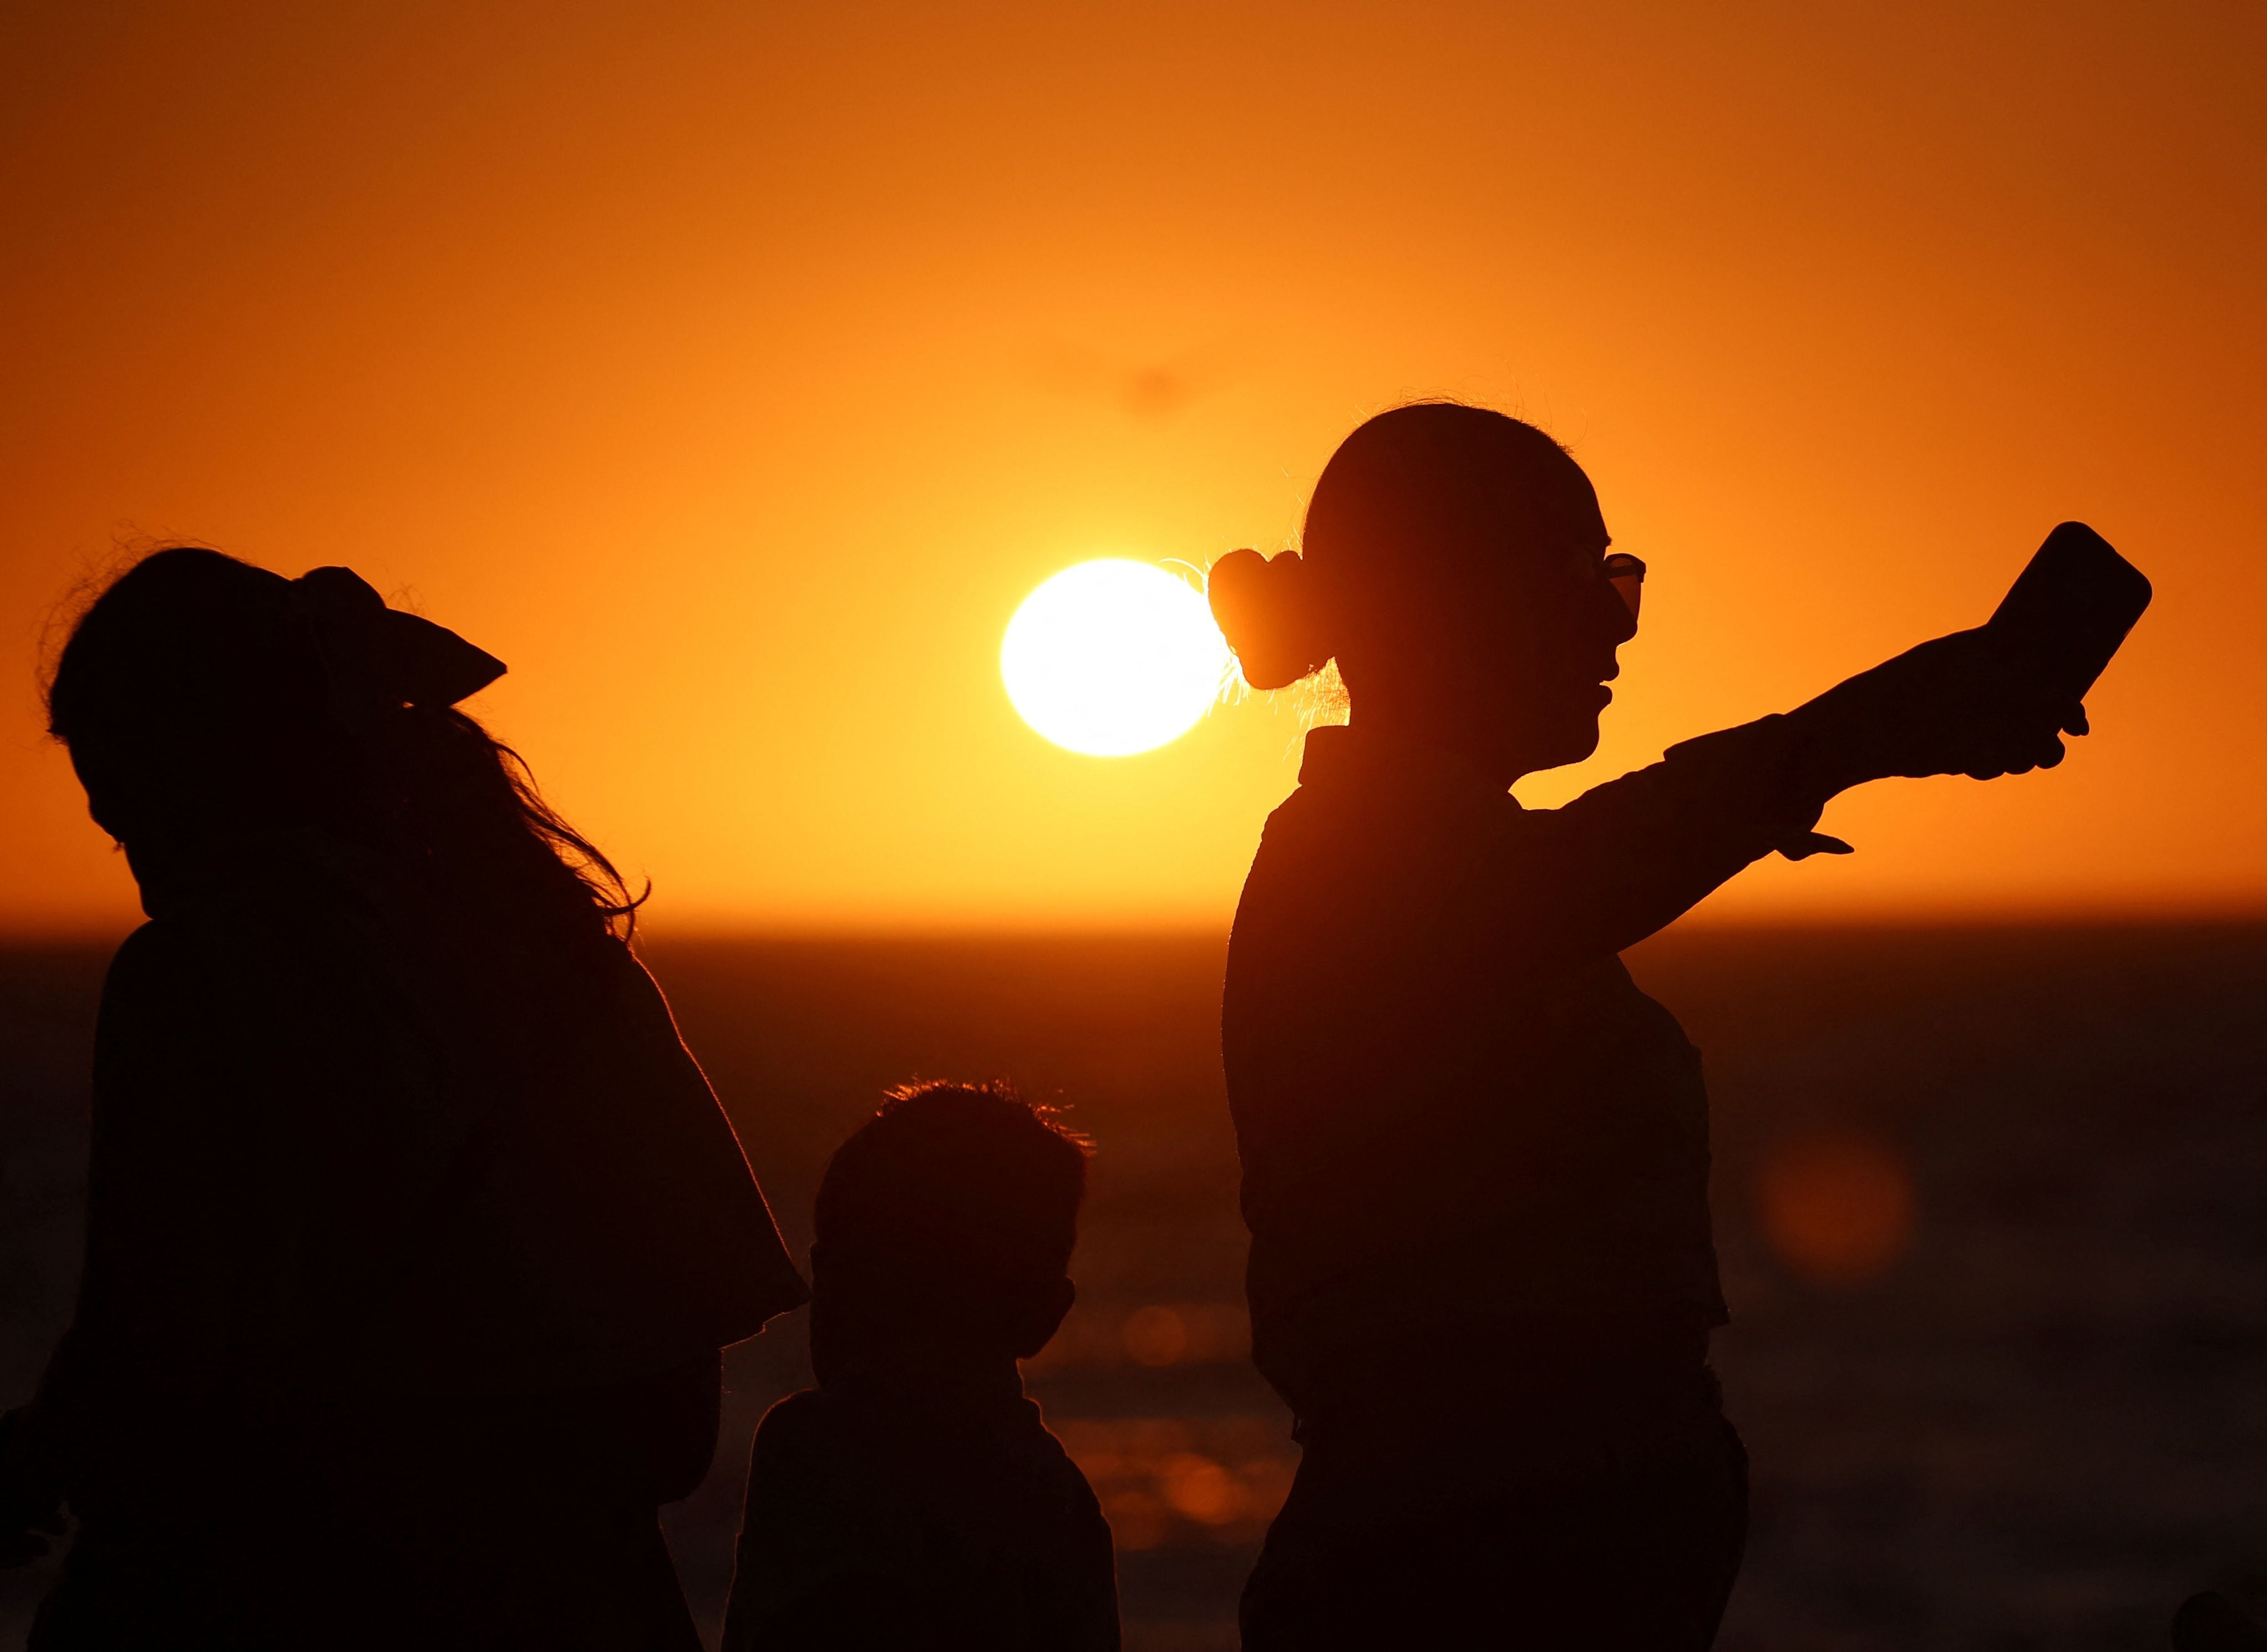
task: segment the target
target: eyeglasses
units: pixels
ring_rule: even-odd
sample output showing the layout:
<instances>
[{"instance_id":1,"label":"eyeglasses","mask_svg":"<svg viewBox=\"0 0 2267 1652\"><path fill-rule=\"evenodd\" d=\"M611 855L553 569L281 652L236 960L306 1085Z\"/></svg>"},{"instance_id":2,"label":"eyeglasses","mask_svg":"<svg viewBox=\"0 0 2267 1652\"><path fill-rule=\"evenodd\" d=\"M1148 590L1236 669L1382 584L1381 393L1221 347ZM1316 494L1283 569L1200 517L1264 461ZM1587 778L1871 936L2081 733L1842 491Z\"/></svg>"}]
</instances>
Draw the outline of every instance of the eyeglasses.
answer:
<instances>
[{"instance_id":1,"label":"eyeglasses","mask_svg":"<svg viewBox=\"0 0 2267 1652\"><path fill-rule=\"evenodd\" d=\"M1647 572L1646 564L1636 556L1615 552L1605 556L1602 564L1602 577L1613 587L1626 606L1633 621L1639 617L1643 581Z\"/></svg>"}]
</instances>

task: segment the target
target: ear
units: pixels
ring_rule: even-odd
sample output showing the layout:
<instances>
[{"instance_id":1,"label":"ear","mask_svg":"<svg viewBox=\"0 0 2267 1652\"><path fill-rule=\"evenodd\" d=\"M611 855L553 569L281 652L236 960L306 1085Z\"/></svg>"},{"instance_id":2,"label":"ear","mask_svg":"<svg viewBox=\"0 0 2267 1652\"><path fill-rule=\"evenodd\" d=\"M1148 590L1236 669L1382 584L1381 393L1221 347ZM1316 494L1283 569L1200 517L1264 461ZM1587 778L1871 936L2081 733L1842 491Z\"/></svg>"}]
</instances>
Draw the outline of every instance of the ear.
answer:
<instances>
[{"instance_id":1,"label":"ear","mask_svg":"<svg viewBox=\"0 0 2267 1652\"><path fill-rule=\"evenodd\" d=\"M1020 1360L1034 1357L1055 1334L1077 1298L1075 1283L1066 1276L1051 1281L1032 1292L1018 1330L1016 1356Z\"/></svg>"}]
</instances>

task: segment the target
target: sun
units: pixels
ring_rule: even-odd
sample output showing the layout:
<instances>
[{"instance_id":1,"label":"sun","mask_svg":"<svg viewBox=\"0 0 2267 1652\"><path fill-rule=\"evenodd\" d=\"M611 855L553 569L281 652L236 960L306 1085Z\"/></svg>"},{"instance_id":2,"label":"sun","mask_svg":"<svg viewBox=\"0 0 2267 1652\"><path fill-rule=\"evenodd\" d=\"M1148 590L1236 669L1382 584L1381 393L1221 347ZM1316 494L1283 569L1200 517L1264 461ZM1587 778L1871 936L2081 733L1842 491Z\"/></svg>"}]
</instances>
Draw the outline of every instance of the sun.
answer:
<instances>
[{"instance_id":1,"label":"sun","mask_svg":"<svg viewBox=\"0 0 2267 1652\"><path fill-rule=\"evenodd\" d=\"M1229 663L1228 648L1200 591L1159 566L1112 558L1078 564L1041 583L1022 603L1006 629L1000 665L1009 698L1033 729L1059 746L1094 756L1126 756L1163 746L1190 728L1217 697Z\"/></svg>"}]
</instances>

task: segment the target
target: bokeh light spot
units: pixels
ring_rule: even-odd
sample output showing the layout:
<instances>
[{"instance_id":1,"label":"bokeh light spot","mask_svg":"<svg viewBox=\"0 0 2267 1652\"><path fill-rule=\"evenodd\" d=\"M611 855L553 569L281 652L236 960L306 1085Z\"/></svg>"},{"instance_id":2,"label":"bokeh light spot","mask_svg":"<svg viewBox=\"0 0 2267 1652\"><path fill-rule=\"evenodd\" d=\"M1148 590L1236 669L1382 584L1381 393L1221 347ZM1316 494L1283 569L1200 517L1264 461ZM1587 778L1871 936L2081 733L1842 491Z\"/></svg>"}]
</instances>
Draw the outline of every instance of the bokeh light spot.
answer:
<instances>
[{"instance_id":1,"label":"bokeh light spot","mask_svg":"<svg viewBox=\"0 0 2267 1652\"><path fill-rule=\"evenodd\" d=\"M1850 1284L1877 1276L1900 1259L1911 1243L1916 1204L1913 1180L1904 1154L1883 1142L1860 1134L1839 1131L1798 1136L1777 1144L1766 1155L1757 1185L1759 1214L1764 1234L1781 1261L1795 1273L1823 1283Z\"/></svg>"},{"instance_id":2,"label":"bokeh light spot","mask_svg":"<svg viewBox=\"0 0 2267 1652\"><path fill-rule=\"evenodd\" d=\"M1104 1506L1121 1552L1191 1546L1234 1546L1257 1543L1285 1501L1298 1462L1280 1416L1240 1414L1200 1419L1179 1417L1049 1417L1066 1450L1089 1479Z\"/></svg>"},{"instance_id":3,"label":"bokeh light spot","mask_svg":"<svg viewBox=\"0 0 2267 1652\"><path fill-rule=\"evenodd\" d=\"M1044 581L1021 605L1006 629L1000 665L1008 697L1031 727L1058 745L1090 756L1125 756L1151 749L1178 737L1197 721L1219 694L1229 662L1228 649L1201 593L1163 567L1127 559L1103 559L1079 564Z\"/></svg>"},{"instance_id":4,"label":"bokeh light spot","mask_svg":"<svg viewBox=\"0 0 2267 1652\"><path fill-rule=\"evenodd\" d=\"M1173 1365L1185 1358L1189 1349L1188 1328L1181 1314L1170 1306L1153 1305L1141 1308L1127 1317L1122 1331L1122 1339L1127 1356L1139 1364L1154 1368Z\"/></svg>"},{"instance_id":5,"label":"bokeh light spot","mask_svg":"<svg viewBox=\"0 0 2267 1652\"><path fill-rule=\"evenodd\" d=\"M1242 1489L1221 1464L1200 1454L1191 1452L1174 1455L1163 1464L1162 1476L1167 1501L1177 1514L1204 1524L1222 1524L1237 1518L1243 1510Z\"/></svg>"}]
</instances>

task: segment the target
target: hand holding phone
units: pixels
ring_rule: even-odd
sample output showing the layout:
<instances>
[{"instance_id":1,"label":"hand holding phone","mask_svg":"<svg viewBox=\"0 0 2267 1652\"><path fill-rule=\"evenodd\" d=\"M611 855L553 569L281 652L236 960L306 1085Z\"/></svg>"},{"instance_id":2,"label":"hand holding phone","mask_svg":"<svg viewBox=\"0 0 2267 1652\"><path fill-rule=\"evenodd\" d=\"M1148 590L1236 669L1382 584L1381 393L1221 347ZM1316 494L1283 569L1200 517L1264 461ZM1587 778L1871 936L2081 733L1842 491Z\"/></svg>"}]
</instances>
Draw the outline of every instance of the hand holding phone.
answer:
<instances>
[{"instance_id":1,"label":"hand holding phone","mask_svg":"<svg viewBox=\"0 0 2267 1652\"><path fill-rule=\"evenodd\" d=\"M1959 773L1984 779L2058 764L2065 755L2060 735L2087 732L2081 700L2150 600L2149 581L2088 528L2073 522L2053 530L1986 625L1933 640L1849 680L1792 714L1801 733L1802 762L1823 796L1875 778Z\"/></svg>"}]
</instances>

